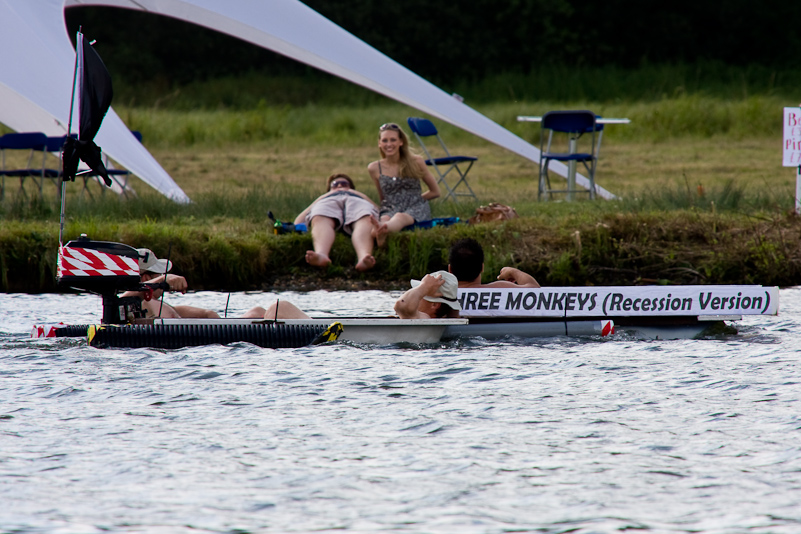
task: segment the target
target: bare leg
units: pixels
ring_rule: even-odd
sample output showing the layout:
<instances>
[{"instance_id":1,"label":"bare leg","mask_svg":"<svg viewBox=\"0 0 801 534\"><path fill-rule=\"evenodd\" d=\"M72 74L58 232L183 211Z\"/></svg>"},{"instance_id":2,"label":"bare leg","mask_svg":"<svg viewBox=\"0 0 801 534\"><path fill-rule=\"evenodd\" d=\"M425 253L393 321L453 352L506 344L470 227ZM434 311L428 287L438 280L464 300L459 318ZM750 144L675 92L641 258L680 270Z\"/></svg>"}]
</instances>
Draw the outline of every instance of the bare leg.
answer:
<instances>
[{"instance_id":1,"label":"bare leg","mask_svg":"<svg viewBox=\"0 0 801 534\"><path fill-rule=\"evenodd\" d=\"M370 221L372 226L371 235L374 239L375 237L376 239L378 230L382 225L383 218L381 221L379 219L372 215L370 215ZM386 217L386 220L388 220L388 217Z\"/></svg>"},{"instance_id":2,"label":"bare leg","mask_svg":"<svg viewBox=\"0 0 801 534\"><path fill-rule=\"evenodd\" d=\"M268 306L263 316L264 319L272 320L273 319L306 319L311 318L289 301L282 301L278 300Z\"/></svg>"},{"instance_id":3,"label":"bare leg","mask_svg":"<svg viewBox=\"0 0 801 534\"><path fill-rule=\"evenodd\" d=\"M399 232L408 226L414 224L414 218L410 215L406 213L401 212L394 215L386 223L387 232L390 233Z\"/></svg>"},{"instance_id":4,"label":"bare leg","mask_svg":"<svg viewBox=\"0 0 801 534\"><path fill-rule=\"evenodd\" d=\"M414 219L411 215L401 212L396 214L389 218L385 215L374 229L374 236L379 247L383 247L385 244L389 233L399 232L408 226L414 223Z\"/></svg>"},{"instance_id":5,"label":"bare leg","mask_svg":"<svg viewBox=\"0 0 801 534\"><path fill-rule=\"evenodd\" d=\"M314 216L311 222L312 230L311 229L314 250L307 251L305 258L310 265L321 268L326 267L331 263L329 256L330 250L334 242L336 235L335 225L336 223L333 219L323 216Z\"/></svg>"},{"instance_id":6,"label":"bare leg","mask_svg":"<svg viewBox=\"0 0 801 534\"><path fill-rule=\"evenodd\" d=\"M240 317L245 318L256 318L260 319L264 317L266 310L259 306L252 308Z\"/></svg>"},{"instance_id":7,"label":"bare leg","mask_svg":"<svg viewBox=\"0 0 801 534\"><path fill-rule=\"evenodd\" d=\"M220 319L219 315L215 312L211 310L187 305L178 305L173 307L176 313L182 318L197 318Z\"/></svg>"},{"instance_id":8,"label":"bare leg","mask_svg":"<svg viewBox=\"0 0 801 534\"><path fill-rule=\"evenodd\" d=\"M372 269L375 265L375 259L372 255L373 247L373 239L372 234L373 226L372 217L364 216L353 224L353 230L351 238L353 246L358 258L358 262L355 267L357 271L366 271Z\"/></svg>"}]
</instances>

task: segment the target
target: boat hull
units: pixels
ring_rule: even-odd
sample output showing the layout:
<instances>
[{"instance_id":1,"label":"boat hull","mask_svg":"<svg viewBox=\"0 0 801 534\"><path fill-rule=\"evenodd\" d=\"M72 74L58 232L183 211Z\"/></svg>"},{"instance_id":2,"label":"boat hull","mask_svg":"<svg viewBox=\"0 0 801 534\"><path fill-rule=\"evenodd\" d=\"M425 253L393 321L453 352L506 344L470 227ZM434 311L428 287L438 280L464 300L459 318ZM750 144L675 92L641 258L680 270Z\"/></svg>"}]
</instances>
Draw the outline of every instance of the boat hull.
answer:
<instances>
[{"instance_id":1,"label":"boat hull","mask_svg":"<svg viewBox=\"0 0 801 534\"><path fill-rule=\"evenodd\" d=\"M693 339L721 333L731 334L737 331L725 321L738 320L738 315L700 320L696 317L635 319L622 317L615 320L594 318L586 320L542 320L538 321L515 319L498 320L452 319L405 320L396 318L322 318L270 321L251 319L185 319L141 320L135 325L108 326L92 345L107 347L140 347L169 348L238 342L248 342L264 347L281 348L307 346L321 332L335 321L342 324L343 329L337 340L365 344L426 344L463 338L480 337L486 339L560 337L593 337L602 338L616 333L643 340ZM85 337L91 325L52 325L34 327L31 337ZM281 327L284 333L276 334L275 327Z\"/></svg>"},{"instance_id":2,"label":"boat hull","mask_svg":"<svg viewBox=\"0 0 801 534\"><path fill-rule=\"evenodd\" d=\"M471 337L481 337L487 339L496 339L506 337L533 338L538 337L573 336L606 336L614 332L613 322L608 320L593 320L589 321L505 322L471 322L466 325L456 325L447 327L443 335L444 339Z\"/></svg>"}]
</instances>

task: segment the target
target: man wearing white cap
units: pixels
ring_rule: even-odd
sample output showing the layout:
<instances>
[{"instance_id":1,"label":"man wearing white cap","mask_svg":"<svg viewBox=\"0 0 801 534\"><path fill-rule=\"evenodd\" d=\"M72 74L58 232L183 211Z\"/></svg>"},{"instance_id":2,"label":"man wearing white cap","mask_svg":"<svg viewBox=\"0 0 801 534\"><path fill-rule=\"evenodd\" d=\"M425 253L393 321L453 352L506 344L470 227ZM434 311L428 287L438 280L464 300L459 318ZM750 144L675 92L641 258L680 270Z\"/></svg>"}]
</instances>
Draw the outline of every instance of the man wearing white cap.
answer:
<instances>
[{"instance_id":1,"label":"man wearing white cap","mask_svg":"<svg viewBox=\"0 0 801 534\"><path fill-rule=\"evenodd\" d=\"M142 299L142 310L146 311L146 317L177 318L219 318L218 314L211 310L186 305L172 306L161 301L162 289L155 289L150 296L141 291L130 291L123 293L121 297L137 297ZM159 259L151 250L144 248L137 249L139 256L140 281L155 284L167 281L171 291L179 291L185 294L188 287L186 280L183 276L167 273L172 268L172 264L169 260Z\"/></svg>"},{"instance_id":2,"label":"man wearing white cap","mask_svg":"<svg viewBox=\"0 0 801 534\"><path fill-rule=\"evenodd\" d=\"M459 317L460 305L457 299L458 281L454 275L446 271L438 271L427 275L421 280L411 280L412 288L402 295L396 302L394 308L399 317L403 319L422 319L452 317ZM264 314L264 319L308 319L310 316L290 302L281 300L274 302L269 306Z\"/></svg>"},{"instance_id":3,"label":"man wearing white cap","mask_svg":"<svg viewBox=\"0 0 801 534\"><path fill-rule=\"evenodd\" d=\"M403 319L420 319L454 317L458 317L461 308L457 298L458 280L454 275L446 271L438 271L427 275L421 280L411 280L412 288L402 295L396 302L394 308L399 317Z\"/></svg>"}]
</instances>

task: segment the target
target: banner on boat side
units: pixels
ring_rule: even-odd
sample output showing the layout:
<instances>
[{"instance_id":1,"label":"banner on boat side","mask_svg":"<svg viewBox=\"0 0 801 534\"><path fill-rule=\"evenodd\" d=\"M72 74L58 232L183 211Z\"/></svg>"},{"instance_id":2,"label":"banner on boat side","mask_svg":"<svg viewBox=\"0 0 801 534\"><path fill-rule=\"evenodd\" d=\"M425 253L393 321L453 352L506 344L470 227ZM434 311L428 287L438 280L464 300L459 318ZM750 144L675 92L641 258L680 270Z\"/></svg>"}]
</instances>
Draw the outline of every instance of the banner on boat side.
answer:
<instances>
[{"instance_id":1,"label":"banner on boat side","mask_svg":"<svg viewBox=\"0 0 801 534\"><path fill-rule=\"evenodd\" d=\"M515 288L459 288L458 293L462 317L547 317L684 316L719 315L776 315L778 311L778 287L754 286L639 286Z\"/></svg>"}]
</instances>

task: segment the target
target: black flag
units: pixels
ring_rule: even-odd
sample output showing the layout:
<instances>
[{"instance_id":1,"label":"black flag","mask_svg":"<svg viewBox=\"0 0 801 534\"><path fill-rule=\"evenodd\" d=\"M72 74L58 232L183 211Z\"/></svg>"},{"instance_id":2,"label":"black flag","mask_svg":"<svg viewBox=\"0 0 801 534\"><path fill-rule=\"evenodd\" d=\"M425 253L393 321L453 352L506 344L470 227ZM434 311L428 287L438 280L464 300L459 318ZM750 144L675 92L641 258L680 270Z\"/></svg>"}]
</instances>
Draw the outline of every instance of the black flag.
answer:
<instances>
[{"instance_id":1,"label":"black flag","mask_svg":"<svg viewBox=\"0 0 801 534\"><path fill-rule=\"evenodd\" d=\"M112 184L101 158L101 149L93 142L111 102L113 94L111 77L102 60L82 33L78 33L77 52L79 91L79 133L77 141L72 135L67 136L63 151L63 179L74 181L79 161L83 161L98 175L103 177L107 187Z\"/></svg>"}]
</instances>

